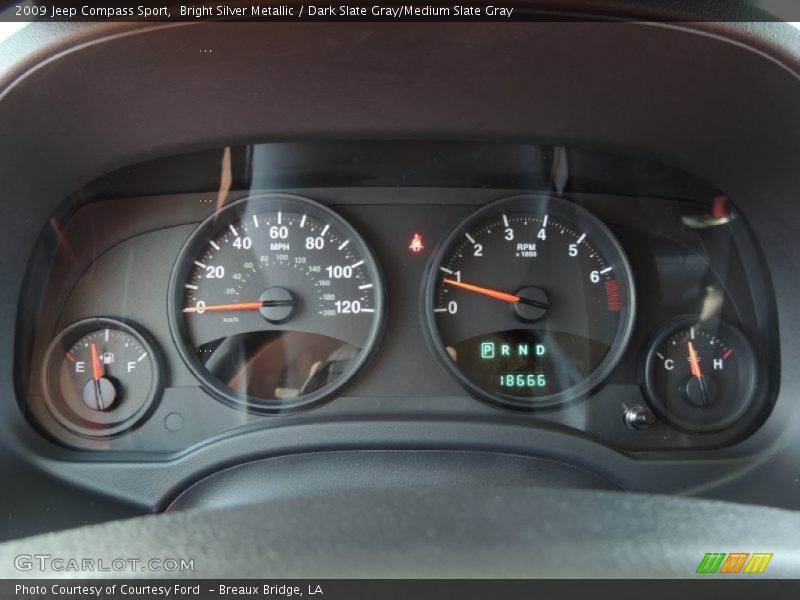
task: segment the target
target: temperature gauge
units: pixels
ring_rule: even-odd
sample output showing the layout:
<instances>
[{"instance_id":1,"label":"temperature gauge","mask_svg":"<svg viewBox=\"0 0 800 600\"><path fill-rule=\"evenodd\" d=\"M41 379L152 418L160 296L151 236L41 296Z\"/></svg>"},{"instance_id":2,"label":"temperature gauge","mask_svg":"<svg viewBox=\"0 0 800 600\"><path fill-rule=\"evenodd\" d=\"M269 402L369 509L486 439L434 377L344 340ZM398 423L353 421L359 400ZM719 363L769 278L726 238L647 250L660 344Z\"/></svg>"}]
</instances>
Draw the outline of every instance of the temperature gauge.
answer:
<instances>
[{"instance_id":1,"label":"temperature gauge","mask_svg":"<svg viewBox=\"0 0 800 600\"><path fill-rule=\"evenodd\" d=\"M61 424L77 434L92 437L105 437L117 434L133 426L146 414L158 391L158 369L153 350L141 334L128 324L112 319L94 318L75 323L60 333L51 345L46 356L43 383L45 399L52 414Z\"/></svg>"},{"instance_id":2,"label":"temperature gauge","mask_svg":"<svg viewBox=\"0 0 800 600\"><path fill-rule=\"evenodd\" d=\"M757 374L755 355L749 342L739 330L720 320L704 320L694 316L678 318L666 323L655 338L645 362L645 389L652 405L663 417L682 428L697 431L713 431L722 429L732 424L747 410L755 397Z\"/></svg>"}]
</instances>

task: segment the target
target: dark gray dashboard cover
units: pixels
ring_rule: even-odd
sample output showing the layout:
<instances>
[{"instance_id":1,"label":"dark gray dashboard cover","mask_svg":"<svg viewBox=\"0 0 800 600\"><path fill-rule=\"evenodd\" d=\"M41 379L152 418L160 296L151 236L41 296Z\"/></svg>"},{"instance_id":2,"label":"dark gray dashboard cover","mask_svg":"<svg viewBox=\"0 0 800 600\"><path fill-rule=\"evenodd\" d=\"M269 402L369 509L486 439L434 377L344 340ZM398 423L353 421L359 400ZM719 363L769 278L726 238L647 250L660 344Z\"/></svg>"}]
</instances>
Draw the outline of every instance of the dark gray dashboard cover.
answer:
<instances>
[{"instance_id":1,"label":"dark gray dashboard cover","mask_svg":"<svg viewBox=\"0 0 800 600\"><path fill-rule=\"evenodd\" d=\"M761 578L800 576L800 515L792 512L701 500L600 491L533 489L487 486L467 492L457 489L353 492L283 498L246 506L189 511L116 522L30 538L0 545L0 577L18 577L13 559L18 554L46 553L54 557L119 557L176 557L194 559L196 573L184 572L183 577L224 578L390 578L403 577L492 578L501 577L682 578L697 577L696 569L707 552L770 552L774 554Z\"/></svg>"},{"instance_id":2,"label":"dark gray dashboard cover","mask_svg":"<svg viewBox=\"0 0 800 600\"><path fill-rule=\"evenodd\" d=\"M529 487L571 489L618 489L614 484L598 476L571 466L529 457L478 452L428 452L353 451L302 454L273 458L239 465L209 476L194 484L171 503L168 510L174 511L198 508L202 509L260 503L269 500L289 499L293 497L315 497L324 498L326 494L362 491L369 493L383 491L460 489L466 498L474 489L484 486L523 488Z\"/></svg>"}]
</instances>

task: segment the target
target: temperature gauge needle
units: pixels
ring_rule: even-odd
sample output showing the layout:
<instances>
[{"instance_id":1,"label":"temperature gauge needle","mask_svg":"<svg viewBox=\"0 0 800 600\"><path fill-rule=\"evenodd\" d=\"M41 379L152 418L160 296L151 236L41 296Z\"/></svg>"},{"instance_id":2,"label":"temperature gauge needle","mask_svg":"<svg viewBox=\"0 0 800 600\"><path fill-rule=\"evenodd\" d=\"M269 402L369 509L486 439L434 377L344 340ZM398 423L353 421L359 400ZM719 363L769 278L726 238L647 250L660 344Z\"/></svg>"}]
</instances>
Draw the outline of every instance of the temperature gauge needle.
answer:
<instances>
[{"instance_id":1,"label":"temperature gauge needle","mask_svg":"<svg viewBox=\"0 0 800 600\"><path fill-rule=\"evenodd\" d=\"M706 390L705 380L699 363L699 359L695 348L692 342L690 340L688 343L690 365L692 374L698 381L703 400L707 407L710 403L707 388Z\"/></svg>"},{"instance_id":2,"label":"temperature gauge needle","mask_svg":"<svg viewBox=\"0 0 800 600\"><path fill-rule=\"evenodd\" d=\"M94 387L96 396L97 403L99 410L106 410L102 396L100 380L103 378L103 370L97 351L95 344L91 344L91 348L93 372Z\"/></svg>"},{"instance_id":3,"label":"temperature gauge needle","mask_svg":"<svg viewBox=\"0 0 800 600\"><path fill-rule=\"evenodd\" d=\"M693 344L690 340L688 343L689 353L689 357L692 375L700 380L703 377L701 369L699 364L699 360L695 349Z\"/></svg>"}]
</instances>

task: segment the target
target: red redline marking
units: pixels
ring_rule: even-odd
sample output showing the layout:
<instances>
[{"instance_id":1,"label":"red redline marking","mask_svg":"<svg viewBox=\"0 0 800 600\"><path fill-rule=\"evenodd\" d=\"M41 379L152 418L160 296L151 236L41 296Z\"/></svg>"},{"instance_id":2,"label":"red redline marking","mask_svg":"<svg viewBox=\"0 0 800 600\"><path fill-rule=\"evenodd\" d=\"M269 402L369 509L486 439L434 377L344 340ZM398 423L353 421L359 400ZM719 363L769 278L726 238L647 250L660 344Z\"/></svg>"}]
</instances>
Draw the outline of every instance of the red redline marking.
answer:
<instances>
[{"instance_id":1,"label":"red redline marking","mask_svg":"<svg viewBox=\"0 0 800 600\"><path fill-rule=\"evenodd\" d=\"M66 356L70 361L75 362L75 358L70 352L66 352Z\"/></svg>"},{"instance_id":2,"label":"red redline marking","mask_svg":"<svg viewBox=\"0 0 800 600\"><path fill-rule=\"evenodd\" d=\"M729 217L729 212L727 207L728 199L726 196L719 196L714 199L712 211L712 215L714 219L720 220Z\"/></svg>"},{"instance_id":3,"label":"red redline marking","mask_svg":"<svg viewBox=\"0 0 800 600\"><path fill-rule=\"evenodd\" d=\"M728 349L723 355L723 359L727 359L734 351L733 349Z\"/></svg>"},{"instance_id":4,"label":"red redline marking","mask_svg":"<svg viewBox=\"0 0 800 600\"><path fill-rule=\"evenodd\" d=\"M607 300L608 310L612 312L619 312L622 306L618 283L616 279L611 279L604 282Z\"/></svg>"}]
</instances>

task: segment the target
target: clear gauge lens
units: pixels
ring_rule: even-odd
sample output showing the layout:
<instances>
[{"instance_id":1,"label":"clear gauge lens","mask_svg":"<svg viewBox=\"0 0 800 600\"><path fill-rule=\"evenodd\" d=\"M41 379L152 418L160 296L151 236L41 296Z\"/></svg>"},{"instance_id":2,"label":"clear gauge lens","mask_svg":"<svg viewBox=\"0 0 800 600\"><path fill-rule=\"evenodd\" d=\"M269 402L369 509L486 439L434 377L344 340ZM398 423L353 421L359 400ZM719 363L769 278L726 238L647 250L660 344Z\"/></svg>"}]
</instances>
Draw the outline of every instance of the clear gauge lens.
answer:
<instances>
[{"instance_id":1,"label":"clear gauge lens","mask_svg":"<svg viewBox=\"0 0 800 600\"><path fill-rule=\"evenodd\" d=\"M697 316L677 317L662 326L655 337L645 362L645 385L648 397L655 410L665 418L680 427L694 431L713 431L722 429L734 423L752 403L756 390L756 378L755 355L749 342L739 330L718 319L702 320Z\"/></svg>"},{"instance_id":2,"label":"clear gauge lens","mask_svg":"<svg viewBox=\"0 0 800 600\"><path fill-rule=\"evenodd\" d=\"M183 356L196 375L221 399L258 410L277 412L306 405L329 395L347 381L368 356L381 328L383 306L382 283L377 263L363 240L349 224L325 207L304 198L282 195L273 195L239 201L214 214L195 231L182 252L172 277L171 322Z\"/></svg>"},{"instance_id":3,"label":"clear gauge lens","mask_svg":"<svg viewBox=\"0 0 800 600\"><path fill-rule=\"evenodd\" d=\"M630 336L634 312L634 292L630 268L624 254L608 229L583 209L559 199L536 196L521 196L498 201L474 214L452 232L436 255L429 270L424 306L431 340L436 352L466 388L482 398L506 406L521 408L544 408L584 395L607 376L616 364Z\"/></svg>"},{"instance_id":4,"label":"clear gauge lens","mask_svg":"<svg viewBox=\"0 0 800 600\"><path fill-rule=\"evenodd\" d=\"M112 319L96 318L79 322L65 329L52 343L45 359L44 382L45 398L51 413L64 426L78 434L90 437L103 437L117 434L131 427L146 414L158 391L158 368L154 351L141 334L128 324Z\"/></svg>"}]
</instances>

